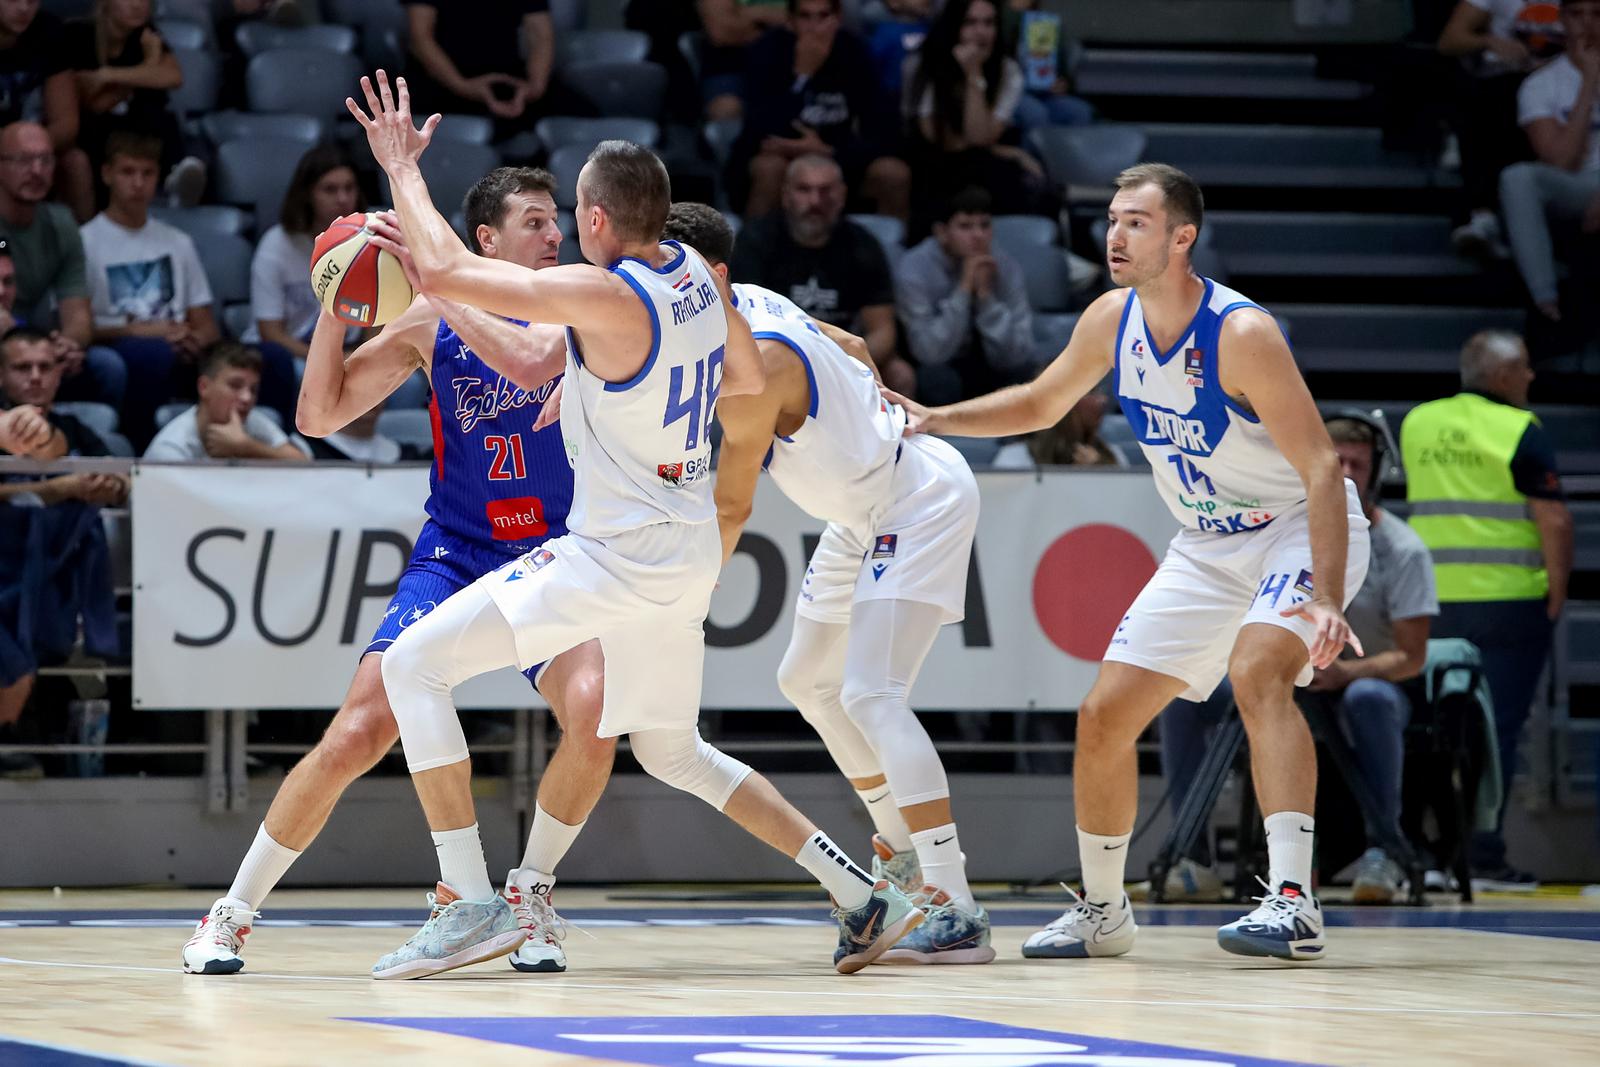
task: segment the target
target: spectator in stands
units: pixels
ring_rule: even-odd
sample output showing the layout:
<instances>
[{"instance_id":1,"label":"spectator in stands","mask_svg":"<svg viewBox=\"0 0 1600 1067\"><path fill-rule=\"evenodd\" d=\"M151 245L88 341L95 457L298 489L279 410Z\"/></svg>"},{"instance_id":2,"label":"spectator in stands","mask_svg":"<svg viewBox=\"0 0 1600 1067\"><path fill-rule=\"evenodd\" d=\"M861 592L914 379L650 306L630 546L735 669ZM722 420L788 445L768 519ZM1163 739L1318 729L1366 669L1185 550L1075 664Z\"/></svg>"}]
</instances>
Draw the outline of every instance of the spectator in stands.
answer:
<instances>
[{"instance_id":1,"label":"spectator in stands","mask_svg":"<svg viewBox=\"0 0 1600 1067\"><path fill-rule=\"evenodd\" d=\"M1564 501L1552 443L1526 405L1533 374L1523 339L1508 331L1478 332L1463 346L1460 394L1419 405L1406 416L1401 435L1412 527L1432 554L1441 608L1434 636L1466 638L1478 646L1492 697L1504 788L1500 824L1517 764L1518 743L1550 645L1551 628L1564 606L1573 556L1573 519ZM1473 869L1490 883L1526 887L1534 879L1508 865L1503 835L1481 833L1473 843Z\"/></svg>"},{"instance_id":2,"label":"spectator in stands","mask_svg":"<svg viewBox=\"0 0 1600 1067\"><path fill-rule=\"evenodd\" d=\"M841 0L789 0L790 26L772 30L748 50L749 62L745 78L746 104L743 130L729 163L734 181L748 177L747 216L760 217L777 208L789 162L803 155L831 156L844 172L847 189L854 190L879 213L905 219L909 207L910 169L894 153L893 112L884 107L872 74L870 57L864 40L841 26Z\"/></svg>"},{"instance_id":3,"label":"spectator in stands","mask_svg":"<svg viewBox=\"0 0 1600 1067\"><path fill-rule=\"evenodd\" d=\"M73 473L53 476L7 476L0 483L0 556L11 563L0 577L0 744L16 744L15 727L31 693L40 661L65 656L76 638L80 598L62 595L52 580L43 590L30 590L19 583L20 576L50 563L52 572L69 571L76 580L79 549L96 534L99 523L84 507L121 504L127 498L128 480L116 474ZM0 416L0 449L12 454L36 459L108 455L104 442L77 419L53 410L64 367L49 336L19 325L0 338L0 391L8 407ZM43 770L32 756L0 756L0 777L40 777ZM96 609L108 609L109 587L94 601ZM46 560L42 553L59 549L61 554ZM34 513L41 506L51 509L48 515ZM49 524L35 533L34 522ZM104 624L104 610L96 618Z\"/></svg>"},{"instance_id":4,"label":"spectator in stands","mask_svg":"<svg viewBox=\"0 0 1600 1067\"><path fill-rule=\"evenodd\" d=\"M314 460L348 461L375 464L389 464L423 458L414 447L401 444L378 432L378 422L386 404L381 401L372 409L339 430L307 440Z\"/></svg>"},{"instance_id":5,"label":"spectator in stands","mask_svg":"<svg viewBox=\"0 0 1600 1067\"><path fill-rule=\"evenodd\" d=\"M1513 255L1536 308L1551 321L1561 320L1552 225L1558 225L1560 237L1600 233L1600 0L1564 0L1560 13L1566 33L1565 53L1525 79L1518 93L1519 122L1527 135L1538 161L1511 165L1500 176L1501 199Z\"/></svg>"},{"instance_id":6,"label":"spectator in stands","mask_svg":"<svg viewBox=\"0 0 1600 1067\"><path fill-rule=\"evenodd\" d=\"M1097 390L1084 395L1056 425L1036 432L1023 439L1007 443L996 453L991 466L1012 469L1040 466L1104 466L1127 467L1129 462L1122 451L1102 438L1100 432L1105 412L1110 402L1106 394Z\"/></svg>"},{"instance_id":7,"label":"spectator in stands","mask_svg":"<svg viewBox=\"0 0 1600 1067\"><path fill-rule=\"evenodd\" d=\"M59 167L54 176L61 199L69 205L78 219L86 219L93 211L93 181L88 157L77 147L79 131L79 102L71 65L64 46L64 32L61 20L32 1L0 3L0 127L26 120L42 122Z\"/></svg>"},{"instance_id":8,"label":"spectator in stands","mask_svg":"<svg viewBox=\"0 0 1600 1067\"><path fill-rule=\"evenodd\" d=\"M1528 144L1517 123L1517 90L1526 76L1540 63L1559 53L1561 41L1560 26L1543 21L1545 5L1529 5L1523 0L1458 0L1437 42L1440 54L1459 60L1458 73L1451 88L1450 120L1460 148L1461 172L1472 217L1452 235L1460 251L1503 255L1504 244L1498 216L1500 174L1506 166L1527 158Z\"/></svg>"},{"instance_id":9,"label":"spectator in stands","mask_svg":"<svg viewBox=\"0 0 1600 1067\"><path fill-rule=\"evenodd\" d=\"M554 31L547 0L477 0L471 3L407 0L410 60L407 78L415 111L423 116L430 112L484 114L496 119L501 141L531 126L547 96L554 64ZM518 51L525 44L526 60Z\"/></svg>"},{"instance_id":10,"label":"spectator in stands","mask_svg":"<svg viewBox=\"0 0 1600 1067\"><path fill-rule=\"evenodd\" d=\"M900 319L905 325L910 353L916 364L920 399L929 404L953 403L1024 379L1033 368L1032 322L1022 266L993 244L992 202L988 191L971 187L951 198L937 215L932 235L907 252L896 268L896 302Z\"/></svg>"},{"instance_id":11,"label":"spectator in stands","mask_svg":"<svg viewBox=\"0 0 1600 1067\"><path fill-rule=\"evenodd\" d=\"M81 229L97 342L114 348L131 372L124 408L132 436L143 442L154 432L155 411L171 397L174 367L180 362L192 365L202 351L221 337L212 309L212 294L192 238L177 228L149 217L149 208L156 194L162 145L154 136L117 130L107 138L102 178L109 190L109 206Z\"/></svg>"},{"instance_id":12,"label":"spectator in stands","mask_svg":"<svg viewBox=\"0 0 1600 1067\"><path fill-rule=\"evenodd\" d=\"M54 173L55 156L47 131L33 122L16 122L0 130L0 237L15 268L14 305L6 309L16 320L42 330L58 324L51 336L63 365L62 400L91 400L120 408L127 383L127 372L116 352L91 344L92 322L82 246L76 221L64 206L46 201Z\"/></svg>"},{"instance_id":13,"label":"spectator in stands","mask_svg":"<svg viewBox=\"0 0 1600 1067\"><path fill-rule=\"evenodd\" d=\"M748 96L745 75L747 64L745 50L769 30L785 26L789 17L786 0L695 0L695 6L705 34L705 44L701 57L701 91L705 106L705 118L709 121L738 119L744 114L744 101Z\"/></svg>"},{"instance_id":14,"label":"spectator in stands","mask_svg":"<svg viewBox=\"0 0 1600 1067\"><path fill-rule=\"evenodd\" d=\"M198 158L186 154L179 122L168 106L168 93L182 85L183 75L176 58L152 24L151 0L97 0L93 18L69 23L65 35L66 58L75 71L81 110L79 144L86 150L92 171L98 176L105 160L107 137L115 130L135 131L157 138L162 150L161 168L168 173L166 191L174 201L187 207L199 202L205 186L207 170Z\"/></svg>"},{"instance_id":15,"label":"spectator in stands","mask_svg":"<svg viewBox=\"0 0 1600 1067\"><path fill-rule=\"evenodd\" d=\"M847 192L838 162L824 155L807 155L790 162L785 176L781 211L749 222L739 233L730 270L734 277L785 294L812 317L863 335L887 385L902 393L915 383L908 364L898 356L892 278L883 248L870 233L842 216Z\"/></svg>"},{"instance_id":16,"label":"spectator in stands","mask_svg":"<svg viewBox=\"0 0 1600 1067\"><path fill-rule=\"evenodd\" d=\"M936 209L952 194L969 186L983 187L1015 214L1045 211L1044 172L1039 163L1020 148L1015 113L1024 88L1021 68L999 45L998 10L994 0L949 0L936 17L908 75L903 107L913 131L911 156L917 183L914 193L922 209Z\"/></svg>"},{"instance_id":17,"label":"spectator in stands","mask_svg":"<svg viewBox=\"0 0 1600 1067\"><path fill-rule=\"evenodd\" d=\"M1411 718L1413 700L1423 698L1417 680L1425 663L1432 619L1439 611L1432 560L1420 537L1398 517L1379 506L1382 467L1389 453L1386 434L1371 418L1358 414L1326 420L1346 478L1356 485L1370 526L1371 560L1366 579L1345 613L1365 653L1357 658L1350 649L1326 668L1316 671L1306 699L1327 700L1350 741L1359 770L1380 805L1379 824L1369 817L1365 827L1368 847L1355 867L1354 896L1357 903L1391 904L1405 877L1401 867L1379 842L1401 838L1400 818L1404 731Z\"/></svg>"},{"instance_id":18,"label":"spectator in stands","mask_svg":"<svg viewBox=\"0 0 1600 1067\"><path fill-rule=\"evenodd\" d=\"M256 349L236 342L222 341L211 346L200 358L198 370L199 403L179 414L160 430L145 452L145 459L163 461L191 461L207 459L274 459L295 462L307 461L308 456L269 418L255 409L261 379L262 357Z\"/></svg>"},{"instance_id":19,"label":"spectator in stands","mask_svg":"<svg viewBox=\"0 0 1600 1067\"><path fill-rule=\"evenodd\" d=\"M1085 100L1073 95L1067 60L1068 41L1063 33L1061 16L1055 12L1042 10L1041 0L1009 0L1002 14L1002 41L1012 43L1023 75L1024 93L1017 104L1016 123L1023 132L1045 125L1081 125L1094 121L1094 110Z\"/></svg>"}]
</instances>

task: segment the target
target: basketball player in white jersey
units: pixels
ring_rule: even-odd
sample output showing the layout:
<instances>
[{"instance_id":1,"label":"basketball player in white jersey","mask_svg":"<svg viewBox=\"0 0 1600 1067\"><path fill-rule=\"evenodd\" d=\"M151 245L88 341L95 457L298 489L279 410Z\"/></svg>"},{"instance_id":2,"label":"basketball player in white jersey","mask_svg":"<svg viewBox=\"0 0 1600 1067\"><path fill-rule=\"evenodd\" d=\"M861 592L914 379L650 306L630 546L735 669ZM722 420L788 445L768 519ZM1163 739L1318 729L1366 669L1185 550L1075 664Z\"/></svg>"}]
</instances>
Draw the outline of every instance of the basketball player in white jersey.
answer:
<instances>
[{"instance_id":1,"label":"basketball player in white jersey","mask_svg":"<svg viewBox=\"0 0 1600 1067\"><path fill-rule=\"evenodd\" d=\"M705 743L697 729L704 651L703 625L722 560L710 480L709 436L718 395L758 392L765 380L750 329L731 306L722 283L694 251L659 239L671 199L665 167L649 150L620 140L599 144L578 177L576 212L581 246L590 263L535 271L467 253L432 203L417 164L441 116L414 128L404 79L395 98L381 70L377 89L362 79L369 114L348 100L390 182L401 230L386 227L386 246L405 260L422 291L526 321L568 325L561 426L575 476L569 531L454 595L399 637L383 658L382 674L424 812L434 832L474 826L468 753L450 691L468 678L515 662L521 669L597 637L606 663L600 737L629 734L633 754L648 773L709 803L813 874L835 898L841 928L835 968L849 974L871 963L925 917L896 886L874 881L751 769ZM504 899L490 892L482 850L474 836L461 839L423 929L373 967L374 977L411 979L510 953L524 936ZM454 888L458 880L478 890L466 899Z\"/></svg>"},{"instance_id":2,"label":"basketball player in white jersey","mask_svg":"<svg viewBox=\"0 0 1600 1067\"><path fill-rule=\"evenodd\" d=\"M733 284L734 305L750 324L766 370L766 388L759 394L725 400L718 408L723 432L715 489L724 563L732 554L752 507L758 477L764 466L784 493L807 513L828 522L802 583L792 640L779 671L779 686L815 728L881 828L875 838L875 876L895 878L928 907L929 919L882 958L882 963L986 963L993 959L988 915L975 901L966 878L945 772L933 744L909 705L909 692L941 626L963 617L968 564L978 516L978 489L971 472L955 448L932 436L903 439L904 412L883 402L869 354L859 339L816 322L785 297L753 285ZM705 204L679 203L669 213L666 234L696 248L725 280L733 230L719 212ZM850 355L830 334L858 352Z\"/></svg>"},{"instance_id":3,"label":"basketball player in white jersey","mask_svg":"<svg viewBox=\"0 0 1600 1067\"><path fill-rule=\"evenodd\" d=\"M1271 316L1241 295L1193 273L1189 257L1203 221L1202 193L1192 179L1169 165L1143 163L1120 174L1109 210L1107 265L1118 288L1098 298L1082 315L1065 350L1032 382L939 409L910 406L910 431L986 436L1028 433L1051 425L1111 370L1120 402L1152 467L1158 489L1183 528L1114 634L1098 677L1078 713L1074 787L1083 890L1074 907L1023 944L1025 957L1120 956L1132 947L1137 930L1122 883L1136 803L1136 738L1174 697L1202 700L1228 675L1250 740L1255 793L1265 817L1270 866L1267 894L1250 914L1218 931L1221 947L1236 954L1302 960L1324 955L1323 919L1311 889L1316 771L1314 746L1292 692L1349 645L1361 651L1342 613L1364 578L1370 554L1366 521L1281 332Z\"/></svg>"},{"instance_id":4,"label":"basketball player in white jersey","mask_svg":"<svg viewBox=\"0 0 1600 1067\"><path fill-rule=\"evenodd\" d=\"M389 752L398 734L380 674L383 627L362 656L344 701L316 747L295 765L279 789L226 894L217 900L182 949L183 969L189 973L224 975L243 970L242 949L267 895L320 832L345 789ZM565 350L559 327L519 325L483 311L418 294L411 307L345 358L343 324L325 312L311 337L298 410L301 431L321 435L341 428L381 402L420 368L432 376L436 354L464 343L513 383L538 374L547 365L564 368ZM598 643L591 641L556 657L535 676L563 733L543 776L523 861L507 877L506 893L528 936L510 958L514 969L530 974L565 971L560 921L550 904L556 869L606 786L614 756L614 741L594 736L601 709L602 662ZM553 176L544 170L506 167L491 172L469 192L464 209L475 252L537 270L557 265L560 240ZM449 586L409 569L391 607L407 611L449 594ZM450 559L427 564L434 570L461 568L470 581L469 560L483 556L459 540L459 526L443 537L436 521L431 539ZM491 431L503 429L492 412L478 421ZM448 347L441 347L441 319L448 315ZM482 574L494 564L470 568Z\"/></svg>"}]
</instances>

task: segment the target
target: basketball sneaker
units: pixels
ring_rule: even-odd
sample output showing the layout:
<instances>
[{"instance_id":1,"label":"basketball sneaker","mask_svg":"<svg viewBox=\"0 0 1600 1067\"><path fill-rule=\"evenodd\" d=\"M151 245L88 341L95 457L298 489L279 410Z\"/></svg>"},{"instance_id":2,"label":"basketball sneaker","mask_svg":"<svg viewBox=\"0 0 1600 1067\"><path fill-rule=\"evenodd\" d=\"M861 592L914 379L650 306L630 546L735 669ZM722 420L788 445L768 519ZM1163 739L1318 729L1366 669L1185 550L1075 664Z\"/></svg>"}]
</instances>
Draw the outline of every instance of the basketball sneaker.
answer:
<instances>
[{"instance_id":1,"label":"basketball sneaker","mask_svg":"<svg viewBox=\"0 0 1600 1067\"><path fill-rule=\"evenodd\" d=\"M1221 902L1224 897L1224 887L1216 871L1189 858L1183 858L1168 870L1163 887L1163 901L1168 903L1185 902Z\"/></svg>"},{"instance_id":2,"label":"basketball sneaker","mask_svg":"<svg viewBox=\"0 0 1600 1067\"><path fill-rule=\"evenodd\" d=\"M1125 893L1115 908L1109 902L1091 903L1068 886L1063 885L1073 901L1073 906L1044 928L1028 937L1021 948L1023 956L1029 958L1083 958L1120 956L1132 948L1137 931L1130 903Z\"/></svg>"},{"instance_id":3,"label":"basketball sneaker","mask_svg":"<svg viewBox=\"0 0 1600 1067\"><path fill-rule=\"evenodd\" d=\"M1366 850L1356 863L1352 889L1352 901L1357 904L1389 904L1409 886L1404 871L1381 847L1371 847Z\"/></svg>"},{"instance_id":4,"label":"basketball sneaker","mask_svg":"<svg viewBox=\"0 0 1600 1067\"><path fill-rule=\"evenodd\" d=\"M550 897L550 883L518 882L519 870L514 869L508 875L504 895L525 935L525 939L508 958L514 970L526 973L563 973L568 967L561 943L566 934L566 923L554 910Z\"/></svg>"},{"instance_id":5,"label":"basketball sneaker","mask_svg":"<svg viewBox=\"0 0 1600 1067\"><path fill-rule=\"evenodd\" d=\"M251 922L260 916L244 902L230 898L221 898L214 903L208 914L197 923L195 931L182 950L183 969L185 973L214 975L238 973L244 966L241 954L244 941L251 931Z\"/></svg>"},{"instance_id":6,"label":"basketball sneaker","mask_svg":"<svg viewBox=\"0 0 1600 1067\"><path fill-rule=\"evenodd\" d=\"M875 882L869 901L854 910L835 908L832 913L840 928L839 942L833 957L836 970L843 974L855 973L869 965L925 919L925 913L897 887L885 879Z\"/></svg>"},{"instance_id":7,"label":"basketball sneaker","mask_svg":"<svg viewBox=\"0 0 1600 1067\"><path fill-rule=\"evenodd\" d=\"M428 897L431 910L429 918L422 928L397 950L381 958L371 969L374 979L414 979L494 959L514 951L527 937L508 901L496 893L489 901L474 902L462 900L450 887L440 882Z\"/></svg>"},{"instance_id":8,"label":"basketball sneaker","mask_svg":"<svg viewBox=\"0 0 1600 1067\"><path fill-rule=\"evenodd\" d=\"M880 834L874 834L872 839L873 855L871 872L875 881L888 880L909 897L914 897L924 889L920 861L914 848L898 853Z\"/></svg>"},{"instance_id":9,"label":"basketball sneaker","mask_svg":"<svg viewBox=\"0 0 1600 1067\"><path fill-rule=\"evenodd\" d=\"M1268 891L1251 913L1218 929L1218 944L1226 951L1245 956L1303 960L1320 958L1324 953L1323 918L1319 903L1298 884L1285 881L1274 888L1262 881Z\"/></svg>"},{"instance_id":10,"label":"basketball sneaker","mask_svg":"<svg viewBox=\"0 0 1600 1067\"><path fill-rule=\"evenodd\" d=\"M883 964L984 964L992 961L996 954L990 943L990 917L980 905L973 913L953 906L947 892L927 885L912 901L926 911L926 919L893 947L884 952L876 962Z\"/></svg>"}]
</instances>

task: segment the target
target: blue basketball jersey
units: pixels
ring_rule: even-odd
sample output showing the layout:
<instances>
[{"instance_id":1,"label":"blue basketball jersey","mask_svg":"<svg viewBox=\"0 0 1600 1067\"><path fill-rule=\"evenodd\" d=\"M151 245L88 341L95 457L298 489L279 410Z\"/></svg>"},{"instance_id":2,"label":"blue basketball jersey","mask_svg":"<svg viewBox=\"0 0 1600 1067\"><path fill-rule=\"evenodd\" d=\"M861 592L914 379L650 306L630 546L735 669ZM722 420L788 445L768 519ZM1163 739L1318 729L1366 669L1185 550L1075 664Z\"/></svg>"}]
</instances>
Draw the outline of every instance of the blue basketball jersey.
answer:
<instances>
[{"instance_id":1,"label":"blue basketball jersey","mask_svg":"<svg viewBox=\"0 0 1600 1067\"><path fill-rule=\"evenodd\" d=\"M561 376L530 393L493 371L441 318L434 346L431 375L433 394L431 409L435 459L430 474L430 495L426 505L428 516L448 533L475 543L492 543L513 558L545 540L566 534L575 483L559 427L553 425L535 434L532 427Z\"/></svg>"}]
</instances>

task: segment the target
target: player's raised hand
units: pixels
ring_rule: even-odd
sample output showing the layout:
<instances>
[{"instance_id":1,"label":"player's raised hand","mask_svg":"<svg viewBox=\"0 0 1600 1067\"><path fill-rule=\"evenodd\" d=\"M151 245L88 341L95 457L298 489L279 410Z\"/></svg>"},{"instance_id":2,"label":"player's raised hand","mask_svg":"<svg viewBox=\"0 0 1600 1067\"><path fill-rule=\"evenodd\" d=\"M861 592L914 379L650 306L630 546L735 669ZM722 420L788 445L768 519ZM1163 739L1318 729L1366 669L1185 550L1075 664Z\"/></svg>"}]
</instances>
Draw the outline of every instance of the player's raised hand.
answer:
<instances>
[{"instance_id":1,"label":"player's raised hand","mask_svg":"<svg viewBox=\"0 0 1600 1067\"><path fill-rule=\"evenodd\" d=\"M1316 632L1310 646L1310 663L1316 670L1326 668L1337 658L1347 644L1360 656L1365 654L1361 643L1350 627L1338 605L1322 597L1314 597L1279 612L1282 617L1302 617L1316 625Z\"/></svg>"},{"instance_id":2,"label":"player's raised hand","mask_svg":"<svg viewBox=\"0 0 1600 1067\"><path fill-rule=\"evenodd\" d=\"M905 411L907 418L903 434L908 437L918 433L930 432L928 429L931 413L929 409L880 384L879 390L882 396L889 404L899 406Z\"/></svg>"},{"instance_id":3,"label":"player's raised hand","mask_svg":"<svg viewBox=\"0 0 1600 1067\"><path fill-rule=\"evenodd\" d=\"M377 88L375 92L372 80L363 76L361 85L367 106L366 112L352 97L346 100L347 108L364 129L376 161L388 172L397 167L415 163L430 142L434 131L441 118L439 114L431 115L420 129L413 125L408 87L403 76L397 79L397 92L392 94L386 72L380 69L376 72Z\"/></svg>"}]
</instances>

